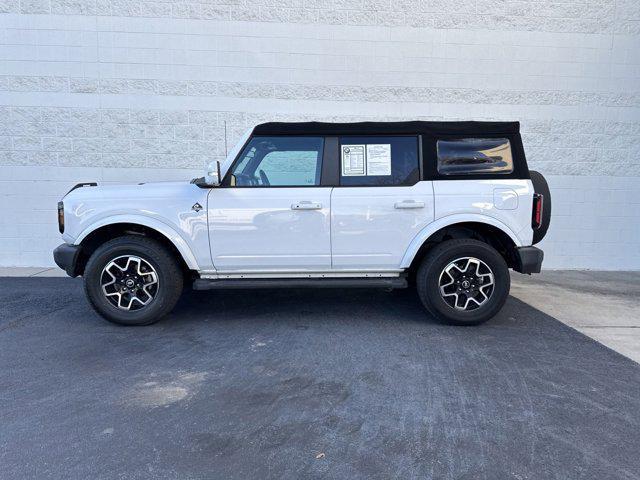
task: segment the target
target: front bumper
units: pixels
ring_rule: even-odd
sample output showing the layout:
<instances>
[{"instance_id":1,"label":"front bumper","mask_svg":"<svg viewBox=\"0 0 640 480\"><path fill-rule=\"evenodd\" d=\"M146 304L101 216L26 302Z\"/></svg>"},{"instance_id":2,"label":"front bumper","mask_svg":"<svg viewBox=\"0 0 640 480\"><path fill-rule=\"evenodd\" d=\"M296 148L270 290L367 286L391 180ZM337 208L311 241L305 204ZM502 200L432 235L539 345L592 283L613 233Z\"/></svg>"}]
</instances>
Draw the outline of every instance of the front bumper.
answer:
<instances>
[{"instance_id":1,"label":"front bumper","mask_svg":"<svg viewBox=\"0 0 640 480\"><path fill-rule=\"evenodd\" d=\"M55 263L71 277L76 277L78 274L77 268L78 260L81 249L80 245L72 245L64 243L54 249L53 254Z\"/></svg>"},{"instance_id":2,"label":"front bumper","mask_svg":"<svg viewBox=\"0 0 640 480\"><path fill-rule=\"evenodd\" d=\"M539 248L531 246L521 247L516 249L516 260L514 268L515 271L526 274L540 273L544 256L544 252Z\"/></svg>"}]
</instances>

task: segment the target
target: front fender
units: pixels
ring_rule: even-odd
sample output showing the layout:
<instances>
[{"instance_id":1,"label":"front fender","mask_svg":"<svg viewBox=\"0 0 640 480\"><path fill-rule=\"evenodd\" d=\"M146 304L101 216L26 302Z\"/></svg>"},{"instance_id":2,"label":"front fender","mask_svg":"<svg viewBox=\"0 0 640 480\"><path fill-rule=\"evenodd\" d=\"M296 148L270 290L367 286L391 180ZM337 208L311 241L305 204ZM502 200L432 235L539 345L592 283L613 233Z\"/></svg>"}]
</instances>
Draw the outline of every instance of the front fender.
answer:
<instances>
[{"instance_id":1,"label":"front fender","mask_svg":"<svg viewBox=\"0 0 640 480\"><path fill-rule=\"evenodd\" d=\"M442 217L431 223L418 233L411 242L404 255L401 262L400 268L408 268L422 245L427 239L435 233L444 228L454 224L469 222L484 223L495 227L499 229L509 236L516 246L522 246L522 243L518 236L504 223L494 218L478 214L456 214Z\"/></svg>"},{"instance_id":2,"label":"front fender","mask_svg":"<svg viewBox=\"0 0 640 480\"><path fill-rule=\"evenodd\" d=\"M185 239L171 226L157 219L141 215L129 215L120 215L110 216L97 221L91 224L82 231L74 240L74 244L78 245L92 232L104 226L122 223L135 224L141 225L152 229L164 235L178 250L190 270L200 270L195 256L191 248Z\"/></svg>"}]
</instances>

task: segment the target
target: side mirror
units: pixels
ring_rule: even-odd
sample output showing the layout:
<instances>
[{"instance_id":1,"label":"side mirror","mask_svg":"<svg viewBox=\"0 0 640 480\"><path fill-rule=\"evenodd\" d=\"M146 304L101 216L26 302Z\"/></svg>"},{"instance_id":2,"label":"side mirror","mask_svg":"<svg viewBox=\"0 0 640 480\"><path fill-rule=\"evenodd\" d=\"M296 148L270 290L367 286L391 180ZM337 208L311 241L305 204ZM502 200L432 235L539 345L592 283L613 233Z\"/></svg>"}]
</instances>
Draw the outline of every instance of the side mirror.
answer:
<instances>
[{"instance_id":1,"label":"side mirror","mask_svg":"<svg viewBox=\"0 0 640 480\"><path fill-rule=\"evenodd\" d=\"M206 170L205 175L205 183L210 186L216 186L220 185L221 180L220 167L220 161L214 161L209 164Z\"/></svg>"}]
</instances>

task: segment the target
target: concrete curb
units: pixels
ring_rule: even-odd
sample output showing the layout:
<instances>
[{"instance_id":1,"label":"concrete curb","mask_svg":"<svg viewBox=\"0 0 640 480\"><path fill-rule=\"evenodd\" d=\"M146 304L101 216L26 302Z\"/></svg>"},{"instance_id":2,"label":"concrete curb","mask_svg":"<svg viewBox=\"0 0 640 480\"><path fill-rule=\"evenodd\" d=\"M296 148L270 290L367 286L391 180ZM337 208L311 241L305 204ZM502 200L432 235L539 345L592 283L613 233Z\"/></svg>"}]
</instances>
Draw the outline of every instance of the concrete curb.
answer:
<instances>
[{"instance_id":1,"label":"concrete curb","mask_svg":"<svg viewBox=\"0 0 640 480\"><path fill-rule=\"evenodd\" d=\"M0 267L0 277L65 277L66 273L62 270L56 267Z\"/></svg>"}]
</instances>

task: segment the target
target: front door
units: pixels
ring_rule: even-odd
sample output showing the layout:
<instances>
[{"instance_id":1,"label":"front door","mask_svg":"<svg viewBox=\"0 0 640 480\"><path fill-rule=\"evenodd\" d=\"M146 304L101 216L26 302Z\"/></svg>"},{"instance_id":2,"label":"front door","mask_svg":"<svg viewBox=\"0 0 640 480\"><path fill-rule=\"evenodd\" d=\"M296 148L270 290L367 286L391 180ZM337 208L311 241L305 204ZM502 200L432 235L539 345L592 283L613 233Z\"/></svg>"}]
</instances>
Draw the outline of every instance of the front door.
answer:
<instances>
[{"instance_id":1,"label":"front door","mask_svg":"<svg viewBox=\"0 0 640 480\"><path fill-rule=\"evenodd\" d=\"M211 189L208 199L208 214L210 245L213 263L218 272L236 272L324 271L331 268L330 209L331 187L321 187L321 179L324 139L320 137L252 137L232 167L221 187Z\"/></svg>"}]
</instances>

